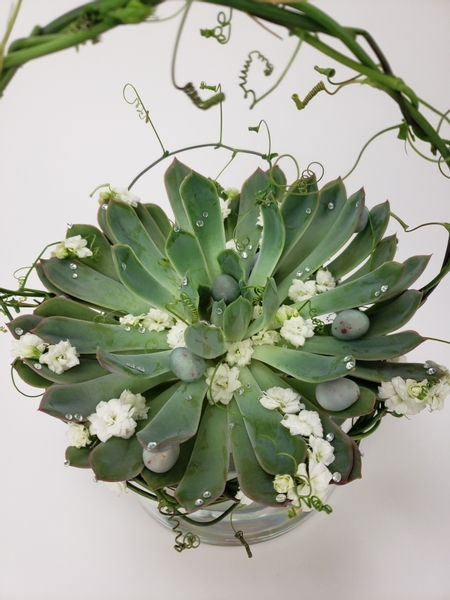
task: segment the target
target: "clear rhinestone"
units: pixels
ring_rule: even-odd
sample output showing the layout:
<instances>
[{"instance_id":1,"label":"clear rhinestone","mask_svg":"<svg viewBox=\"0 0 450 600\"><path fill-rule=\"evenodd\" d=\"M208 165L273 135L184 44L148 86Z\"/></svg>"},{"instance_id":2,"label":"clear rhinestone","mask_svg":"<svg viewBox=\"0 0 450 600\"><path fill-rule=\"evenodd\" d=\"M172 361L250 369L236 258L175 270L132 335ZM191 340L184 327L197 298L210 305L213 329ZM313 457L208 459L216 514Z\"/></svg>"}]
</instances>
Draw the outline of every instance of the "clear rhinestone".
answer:
<instances>
[{"instance_id":1,"label":"clear rhinestone","mask_svg":"<svg viewBox=\"0 0 450 600\"><path fill-rule=\"evenodd\" d=\"M126 270L127 266L123 261L121 264L121 266L122 270Z\"/></svg>"},{"instance_id":2,"label":"clear rhinestone","mask_svg":"<svg viewBox=\"0 0 450 600\"><path fill-rule=\"evenodd\" d=\"M15 328L15 333L19 336L23 335L24 331L20 327L16 327L18 328Z\"/></svg>"},{"instance_id":3,"label":"clear rhinestone","mask_svg":"<svg viewBox=\"0 0 450 600\"><path fill-rule=\"evenodd\" d=\"M185 286L188 284L188 280L187 277L183 277L182 281L182 285Z\"/></svg>"},{"instance_id":4,"label":"clear rhinestone","mask_svg":"<svg viewBox=\"0 0 450 600\"><path fill-rule=\"evenodd\" d=\"M431 367L431 368L428 369L427 372L428 375L434 375L436 373L436 369L435 369Z\"/></svg>"},{"instance_id":5,"label":"clear rhinestone","mask_svg":"<svg viewBox=\"0 0 450 600\"><path fill-rule=\"evenodd\" d=\"M192 400L192 396L191 395L187 395L185 398L186 401L188 401Z\"/></svg>"},{"instance_id":6,"label":"clear rhinestone","mask_svg":"<svg viewBox=\"0 0 450 600\"><path fill-rule=\"evenodd\" d=\"M141 333L141 334L145 333L146 329L143 325L140 325L138 329L139 333Z\"/></svg>"},{"instance_id":7,"label":"clear rhinestone","mask_svg":"<svg viewBox=\"0 0 450 600\"><path fill-rule=\"evenodd\" d=\"M241 257L245 259L248 257L248 253L244 251L241 253Z\"/></svg>"},{"instance_id":8,"label":"clear rhinestone","mask_svg":"<svg viewBox=\"0 0 450 600\"><path fill-rule=\"evenodd\" d=\"M223 309L221 307L217 307L216 310L216 314L222 315L221 314L223 313Z\"/></svg>"},{"instance_id":9,"label":"clear rhinestone","mask_svg":"<svg viewBox=\"0 0 450 600\"><path fill-rule=\"evenodd\" d=\"M66 459L65 461L64 459L64 467L69 467L70 465L70 461Z\"/></svg>"},{"instance_id":10,"label":"clear rhinestone","mask_svg":"<svg viewBox=\"0 0 450 600\"><path fill-rule=\"evenodd\" d=\"M131 327L129 326L125 326L125 331L130 331L131 329Z\"/></svg>"},{"instance_id":11,"label":"clear rhinestone","mask_svg":"<svg viewBox=\"0 0 450 600\"><path fill-rule=\"evenodd\" d=\"M66 414L65 417L65 419L69 421L72 420L73 417L72 414Z\"/></svg>"},{"instance_id":12,"label":"clear rhinestone","mask_svg":"<svg viewBox=\"0 0 450 600\"><path fill-rule=\"evenodd\" d=\"M151 451L152 450L155 448L156 448L157 444L156 442L149 442L147 445L147 449Z\"/></svg>"},{"instance_id":13,"label":"clear rhinestone","mask_svg":"<svg viewBox=\"0 0 450 600\"><path fill-rule=\"evenodd\" d=\"M333 210L335 206L334 207L334 203L330 202L329 204L328 202L328 208L329 210Z\"/></svg>"},{"instance_id":14,"label":"clear rhinestone","mask_svg":"<svg viewBox=\"0 0 450 600\"><path fill-rule=\"evenodd\" d=\"M275 499L277 503L284 503L286 500L287 496L284 494L278 494Z\"/></svg>"},{"instance_id":15,"label":"clear rhinestone","mask_svg":"<svg viewBox=\"0 0 450 600\"><path fill-rule=\"evenodd\" d=\"M332 476L332 480L337 483L341 481L342 477L341 473L337 472L334 472Z\"/></svg>"},{"instance_id":16,"label":"clear rhinestone","mask_svg":"<svg viewBox=\"0 0 450 600\"><path fill-rule=\"evenodd\" d=\"M145 368L141 366L139 366L135 368L140 372L145 373Z\"/></svg>"},{"instance_id":17,"label":"clear rhinestone","mask_svg":"<svg viewBox=\"0 0 450 600\"><path fill-rule=\"evenodd\" d=\"M210 491L205 491L203 494L203 498L207 498L206 499L210 498L212 494L211 493Z\"/></svg>"},{"instance_id":18,"label":"clear rhinestone","mask_svg":"<svg viewBox=\"0 0 450 600\"><path fill-rule=\"evenodd\" d=\"M101 209L105 211L108 209L108 204L105 203L101 205Z\"/></svg>"},{"instance_id":19,"label":"clear rhinestone","mask_svg":"<svg viewBox=\"0 0 450 600\"><path fill-rule=\"evenodd\" d=\"M83 419L83 415L79 414L75 414L74 416L77 421L82 421Z\"/></svg>"},{"instance_id":20,"label":"clear rhinestone","mask_svg":"<svg viewBox=\"0 0 450 600\"><path fill-rule=\"evenodd\" d=\"M308 273L312 270L308 267L306 267L305 270L306 273Z\"/></svg>"},{"instance_id":21,"label":"clear rhinestone","mask_svg":"<svg viewBox=\"0 0 450 600\"><path fill-rule=\"evenodd\" d=\"M348 355L350 356L345 356L343 360L343 362L346 362L351 360L352 358L352 356Z\"/></svg>"},{"instance_id":22,"label":"clear rhinestone","mask_svg":"<svg viewBox=\"0 0 450 600\"><path fill-rule=\"evenodd\" d=\"M350 361L346 363L346 369L349 370L353 369L355 367L355 363L354 361Z\"/></svg>"},{"instance_id":23,"label":"clear rhinestone","mask_svg":"<svg viewBox=\"0 0 450 600\"><path fill-rule=\"evenodd\" d=\"M430 367L429 363L425 362L423 365L423 368L426 369L430 368ZM17 331L16 332L17 334Z\"/></svg>"},{"instance_id":24,"label":"clear rhinestone","mask_svg":"<svg viewBox=\"0 0 450 600\"><path fill-rule=\"evenodd\" d=\"M74 263L70 263L69 267L71 270L75 270L77 269L77 265Z\"/></svg>"},{"instance_id":25,"label":"clear rhinestone","mask_svg":"<svg viewBox=\"0 0 450 600\"><path fill-rule=\"evenodd\" d=\"M233 422L232 422L229 424L229 428L232 429L235 427L235 423Z\"/></svg>"},{"instance_id":26,"label":"clear rhinestone","mask_svg":"<svg viewBox=\"0 0 450 600\"><path fill-rule=\"evenodd\" d=\"M296 274L297 277L301 277L303 274L303 272L301 271L297 271Z\"/></svg>"},{"instance_id":27,"label":"clear rhinestone","mask_svg":"<svg viewBox=\"0 0 450 600\"><path fill-rule=\"evenodd\" d=\"M248 382L246 385L246 389L247 387L249 389L251 386L250 382L249 384Z\"/></svg>"},{"instance_id":28,"label":"clear rhinestone","mask_svg":"<svg viewBox=\"0 0 450 600\"><path fill-rule=\"evenodd\" d=\"M253 246L250 244L249 246L248 244L248 249L251 250L252 250Z\"/></svg>"},{"instance_id":29,"label":"clear rhinestone","mask_svg":"<svg viewBox=\"0 0 450 600\"><path fill-rule=\"evenodd\" d=\"M361 458L362 457L366 456L364 455L366 454L362 451L360 451Z\"/></svg>"},{"instance_id":30,"label":"clear rhinestone","mask_svg":"<svg viewBox=\"0 0 450 600\"><path fill-rule=\"evenodd\" d=\"M380 289L381 289L381 292L385 293L389 288L389 286L387 285L382 285Z\"/></svg>"},{"instance_id":31,"label":"clear rhinestone","mask_svg":"<svg viewBox=\"0 0 450 600\"><path fill-rule=\"evenodd\" d=\"M358 200L355 205L356 208L358 208L360 204Z\"/></svg>"},{"instance_id":32,"label":"clear rhinestone","mask_svg":"<svg viewBox=\"0 0 450 600\"><path fill-rule=\"evenodd\" d=\"M77 277L78 279L78 274L77 273L73 273L72 276L72 278L76 279Z\"/></svg>"},{"instance_id":33,"label":"clear rhinestone","mask_svg":"<svg viewBox=\"0 0 450 600\"><path fill-rule=\"evenodd\" d=\"M210 215L207 214L209 213L205 211L206 212L203 212L202 216L206 218Z\"/></svg>"},{"instance_id":34,"label":"clear rhinestone","mask_svg":"<svg viewBox=\"0 0 450 600\"><path fill-rule=\"evenodd\" d=\"M200 228L204 226L204 222L201 220L197 220L196 222L196 226Z\"/></svg>"},{"instance_id":35,"label":"clear rhinestone","mask_svg":"<svg viewBox=\"0 0 450 600\"><path fill-rule=\"evenodd\" d=\"M305 214L311 214L312 210L311 212L311 208L307 208L305 212L307 213Z\"/></svg>"},{"instance_id":36,"label":"clear rhinestone","mask_svg":"<svg viewBox=\"0 0 450 600\"><path fill-rule=\"evenodd\" d=\"M42 369L42 365L39 363L35 363L34 366L35 369L40 371Z\"/></svg>"},{"instance_id":37,"label":"clear rhinestone","mask_svg":"<svg viewBox=\"0 0 450 600\"><path fill-rule=\"evenodd\" d=\"M334 433L330 432L325 436L326 441L331 442L333 441L335 437Z\"/></svg>"},{"instance_id":38,"label":"clear rhinestone","mask_svg":"<svg viewBox=\"0 0 450 600\"><path fill-rule=\"evenodd\" d=\"M244 389L245 388L241 387L237 390L239 395L242 395L244 393Z\"/></svg>"},{"instance_id":39,"label":"clear rhinestone","mask_svg":"<svg viewBox=\"0 0 450 600\"><path fill-rule=\"evenodd\" d=\"M196 506L202 506L204 502L201 498L200 498L196 500L195 503Z\"/></svg>"},{"instance_id":40,"label":"clear rhinestone","mask_svg":"<svg viewBox=\"0 0 450 600\"><path fill-rule=\"evenodd\" d=\"M379 297L381 293L380 291L376 291L374 295L376 296L374 297Z\"/></svg>"},{"instance_id":41,"label":"clear rhinestone","mask_svg":"<svg viewBox=\"0 0 450 600\"><path fill-rule=\"evenodd\" d=\"M67 229L71 229L73 225L71 222L67 222L66 225Z\"/></svg>"},{"instance_id":42,"label":"clear rhinestone","mask_svg":"<svg viewBox=\"0 0 450 600\"><path fill-rule=\"evenodd\" d=\"M175 224L173 229L174 229L175 232L179 232L180 230L180 229L179 225Z\"/></svg>"}]
</instances>

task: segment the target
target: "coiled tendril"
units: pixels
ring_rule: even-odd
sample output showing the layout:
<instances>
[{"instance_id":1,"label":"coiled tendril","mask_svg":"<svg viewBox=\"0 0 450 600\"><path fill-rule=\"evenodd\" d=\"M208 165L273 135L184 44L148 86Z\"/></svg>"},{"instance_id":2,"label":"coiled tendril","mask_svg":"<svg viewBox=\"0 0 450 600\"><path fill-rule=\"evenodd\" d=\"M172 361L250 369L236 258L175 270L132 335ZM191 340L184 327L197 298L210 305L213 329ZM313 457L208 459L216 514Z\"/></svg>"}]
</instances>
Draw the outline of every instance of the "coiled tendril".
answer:
<instances>
[{"instance_id":1,"label":"coiled tendril","mask_svg":"<svg viewBox=\"0 0 450 600\"><path fill-rule=\"evenodd\" d=\"M220 44L225 44L229 41L231 33L231 29L232 9L230 9L230 13L228 19L223 11L220 11L217 16L217 20L219 25L212 29L201 29L200 32L201 35L206 38L213 38L217 40ZM227 35L223 32L225 28L228 28Z\"/></svg>"},{"instance_id":2,"label":"coiled tendril","mask_svg":"<svg viewBox=\"0 0 450 600\"><path fill-rule=\"evenodd\" d=\"M251 66L253 62L253 55L263 63L265 67L263 72L265 76L269 76L272 74L274 67L272 63L262 54L259 51L255 50L249 53L247 58L241 71L241 75L238 78L242 80L239 86L244 90L244 98L247 98L250 93L253 97L253 102L250 107L251 109L256 104L257 100L254 90L247 88L248 76L249 71Z\"/></svg>"}]
</instances>

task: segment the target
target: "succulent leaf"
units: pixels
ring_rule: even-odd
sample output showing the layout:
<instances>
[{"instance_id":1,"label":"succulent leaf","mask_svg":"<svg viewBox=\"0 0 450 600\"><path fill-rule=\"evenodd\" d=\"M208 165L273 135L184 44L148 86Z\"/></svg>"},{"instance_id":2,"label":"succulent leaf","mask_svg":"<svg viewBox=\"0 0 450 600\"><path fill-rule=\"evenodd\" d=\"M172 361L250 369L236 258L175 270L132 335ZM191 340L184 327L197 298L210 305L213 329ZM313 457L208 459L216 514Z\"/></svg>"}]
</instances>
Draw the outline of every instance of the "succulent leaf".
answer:
<instances>
[{"instance_id":1,"label":"succulent leaf","mask_svg":"<svg viewBox=\"0 0 450 600\"><path fill-rule=\"evenodd\" d=\"M185 341L188 348L197 355L207 359L215 358L222 355L225 351L224 337L221 329L204 323L197 323L187 328L185 332Z\"/></svg>"},{"instance_id":2,"label":"succulent leaf","mask_svg":"<svg viewBox=\"0 0 450 600\"><path fill-rule=\"evenodd\" d=\"M378 304L374 305L375 311L370 313L370 326L365 338L386 334L396 330L405 325L414 315L421 303L422 297L422 293L415 290L407 290L387 303Z\"/></svg>"},{"instance_id":3,"label":"succulent leaf","mask_svg":"<svg viewBox=\"0 0 450 600\"><path fill-rule=\"evenodd\" d=\"M111 246L108 240L101 230L91 225L79 224L74 224L68 231L68 235L72 236L81 235L81 237L88 240L89 244L93 246L97 251L95 259L91 258L79 259L82 263L110 278L119 281L112 257Z\"/></svg>"},{"instance_id":4,"label":"succulent leaf","mask_svg":"<svg viewBox=\"0 0 450 600\"><path fill-rule=\"evenodd\" d=\"M49 317L58 316L67 317L78 320L87 321L95 321L105 323L112 323L116 322L110 317L80 303L65 297L54 297L46 300L35 309L34 314L43 317Z\"/></svg>"},{"instance_id":5,"label":"succulent leaf","mask_svg":"<svg viewBox=\"0 0 450 600\"><path fill-rule=\"evenodd\" d=\"M90 454L89 459L90 465L98 480L115 482L119 482L132 479L141 473L144 467L142 456L142 447L136 437L134 436L128 439L124 439L119 437L113 437L95 447Z\"/></svg>"},{"instance_id":6,"label":"succulent leaf","mask_svg":"<svg viewBox=\"0 0 450 600\"><path fill-rule=\"evenodd\" d=\"M260 207L263 223L263 230L260 251L257 256L257 260L250 273L249 282L249 286L264 286L267 278L267 274L272 273L277 264L282 252L284 246L285 236L284 223L278 208L276 202L262 203Z\"/></svg>"},{"instance_id":7,"label":"succulent leaf","mask_svg":"<svg viewBox=\"0 0 450 600\"><path fill-rule=\"evenodd\" d=\"M345 283L348 283L364 276L373 271L385 263L393 260L397 249L397 239L395 234L382 239L370 255L368 260L356 271L351 275L345 278Z\"/></svg>"},{"instance_id":8,"label":"succulent leaf","mask_svg":"<svg viewBox=\"0 0 450 600\"><path fill-rule=\"evenodd\" d=\"M77 448L70 445L66 450L65 455L65 459L69 461L71 467L82 468L90 468L89 458L91 451L91 447L85 447Z\"/></svg>"},{"instance_id":9,"label":"succulent leaf","mask_svg":"<svg viewBox=\"0 0 450 600\"><path fill-rule=\"evenodd\" d=\"M243 297L240 297L226 307L223 314L223 324L222 326L225 338L229 342L240 341L244 337L253 314L253 308L251 302Z\"/></svg>"},{"instance_id":10,"label":"succulent leaf","mask_svg":"<svg viewBox=\"0 0 450 600\"><path fill-rule=\"evenodd\" d=\"M180 455L175 465L168 471L164 473L155 473L145 468L141 473L142 478L143 478L151 490L155 490L170 486L174 486L178 484L184 475L190 459L195 442L195 436L180 445Z\"/></svg>"},{"instance_id":11,"label":"succulent leaf","mask_svg":"<svg viewBox=\"0 0 450 600\"><path fill-rule=\"evenodd\" d=\"M180 195L180 187L186 177L191 173L191 169L176 159L173 162L167 170L164 177L167 194L170 202L177 226L183 230L193 233L193 227L188 217Z\"/></svg>"},{"instance_id":12,"label":"succulent leaf","mask_svg":"<svg viewBox=\"0 0 450 600\"><path fill-rule=\"evenodd\" d=\"M182 277L189 269L194 284L197 288L200 285L210 285L210 281L209 277L207 264L199 243L196 237L192 234L186 231L173 229L167 238L165 250L167 256L177 273Z\"/></svg>"}]
</instances>

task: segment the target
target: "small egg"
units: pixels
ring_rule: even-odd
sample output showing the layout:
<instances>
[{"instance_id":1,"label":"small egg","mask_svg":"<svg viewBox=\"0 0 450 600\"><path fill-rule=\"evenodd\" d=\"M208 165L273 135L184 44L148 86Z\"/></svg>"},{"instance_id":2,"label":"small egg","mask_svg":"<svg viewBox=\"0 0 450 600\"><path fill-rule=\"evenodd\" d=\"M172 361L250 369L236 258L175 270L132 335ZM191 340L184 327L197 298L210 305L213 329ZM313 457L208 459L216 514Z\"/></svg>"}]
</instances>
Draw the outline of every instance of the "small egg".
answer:
<instances>
[{"instance_id":1,"label":"small egg","mask_svg":"<svg viewBox=\"0 0 450 600\"><path fill-rule=\"evenodd\" d=\"M214 300L219 301L223 299L227 305L236 300L239 294L239 286L237 282L234 278L229 275L225 274L219 274L215 279L212 286L211 291L212 296Z\"/></svg>"},{"instance_id":2,"label":"small egg","mask_svg":"<svg viewBox=\"0 0 450 600\"><path fill-rule=\"evenodd\" d=\"M355 309L350 309L339 312L336 316L331 327L331 332L334 337L341 340L351 340L359 338L365 334L368 330L370 325L370 321L366 314L359 310Z\"/></svg>"},{"instance_id":3,"label":"small egg","mask_svg":"<svg viewBox=\"0 0 450 600\"><path fill-rule=\"evenodd\" d=\"M174 466L178 459L180 452L180 447L179 444L172 446L163 452L153 453L145 449L143 452L143 461L146 468L155 473L164 473L170 470Z\"/></svg>"},{"instance_id":4,"label":"small egg","mask_svg":"<svg viewBox=\"0 0 450 600\"><path fill-rule=\"evenodd\" d=\"M198 380L204 373L206 365L204 360L187 348L176 348L170 353L169 366L171 370L181 381L188 382L193 382Z\"/></svg>"},{"instance_id":5,"label":"small egg","mask_svg":"<svg viewBox=\"0 0 450 600\"><path fill-rule=\"evenodd\" d=\"M358 385L351 380L344 378L319 383L316 388L316 398L320 406L328 410L335 411L342 411L354 404L358 399L360 395L360 390Z\"/></svg>"}]
</instances>

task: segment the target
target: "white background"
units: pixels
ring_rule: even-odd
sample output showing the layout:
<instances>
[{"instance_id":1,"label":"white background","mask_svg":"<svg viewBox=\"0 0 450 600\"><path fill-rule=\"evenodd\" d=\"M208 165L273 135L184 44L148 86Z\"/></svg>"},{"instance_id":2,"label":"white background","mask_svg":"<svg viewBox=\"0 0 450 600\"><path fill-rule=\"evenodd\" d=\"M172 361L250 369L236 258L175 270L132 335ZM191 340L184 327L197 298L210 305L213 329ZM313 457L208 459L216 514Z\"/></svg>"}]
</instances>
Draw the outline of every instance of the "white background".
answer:
<instances>
[{"instance_id":1,"label":"white background","mask_svg":"<svg viewBox=\"0 0 450 600\"><path fill-rule=\"evenodd\" d=\"M131 493L117 497L104 486L92 482L92 472L64 468L65 426L37 411L39 400L20 396L10 383L9 335L0 334L1 353L0 454L2 492L0 498L0 596L2 600L125 600L137 598L210 599L246 598L251 600L287 597L346 600L445 600L450 598L450 530L449 507L450 411L420 414L410 420L387 418L375 435L364 443L363 479L340 489L332 496L333 515L320 514L284 537L253 547L254 559L247 559L244 549L207 546L177 554L173 549L173 535L150 520ZM1 285L12 288L14 269L30 264L46 244L64 238L66 221L94 223L98 206L88 195L101 182L125 187L138 172L161 154L150 128L122 98L122 87L130 81L139 91L168 150L218 140L218 109L202 113L170 85L171 51L178 21L162 23L119 28L105 35L100 44L79 47L25 65L13 79L0 102ZM302 169L315 160L325 165L325 182L349 171L365 141L378 130L400 122L398 107L386 96L369 86L351 86L334 97L321 93L300 113L289 98L294 91L303 97L321 79L312 66L333 66L331 61L305 46L280 89L250 112L238 84L238 74L248 52L257 49L269 57L279 74L294 47L292 38L281 42L244 15L236 15L229 46L199 37L198 28L213 28L218 7L195 5L183 36L177 66L177 83L221 83L228 97L224 105L224 143L267 152L266 135L246 131L264 117L270 125L274 152L295 154ZM316 4L344 24L369 29L390 60L393 68L420 96L444 111L449 108L450 4L443 0L394 0L373 2L317 0ZM435 166L419 158L391 133L375 141L345 185L350 193L365 185L368 206L390 199L393 210L412 226L425 221L449 221L449 183ZM433 254L428 273L418 283L427 283L437 272L447 239L443 228L434 227L405 235L400 232L399 260L413 254ZM409 326L426 336L450 339L448 308L449 283L444 281ZM28 34L36 23L43 25L78 4L74 0L25 0L12 39ZM181 155L181 160L213 178L230 157L225 150ZM138 183L134 191L145 200L165 205L162 174L169 160ZM238 186L261 162L239 157L221 179L224 186ZM413 353L416 361L432 359L450 366L449 346L428 341ZM10 1L0 0L0 23L5 23ZM273 83L263 78L256 82L261 93ZM169 3L164 14L175 11L179 3ZM347 78L347 72L339 66L337 80Z\"/></svg>"}]
</instances>

